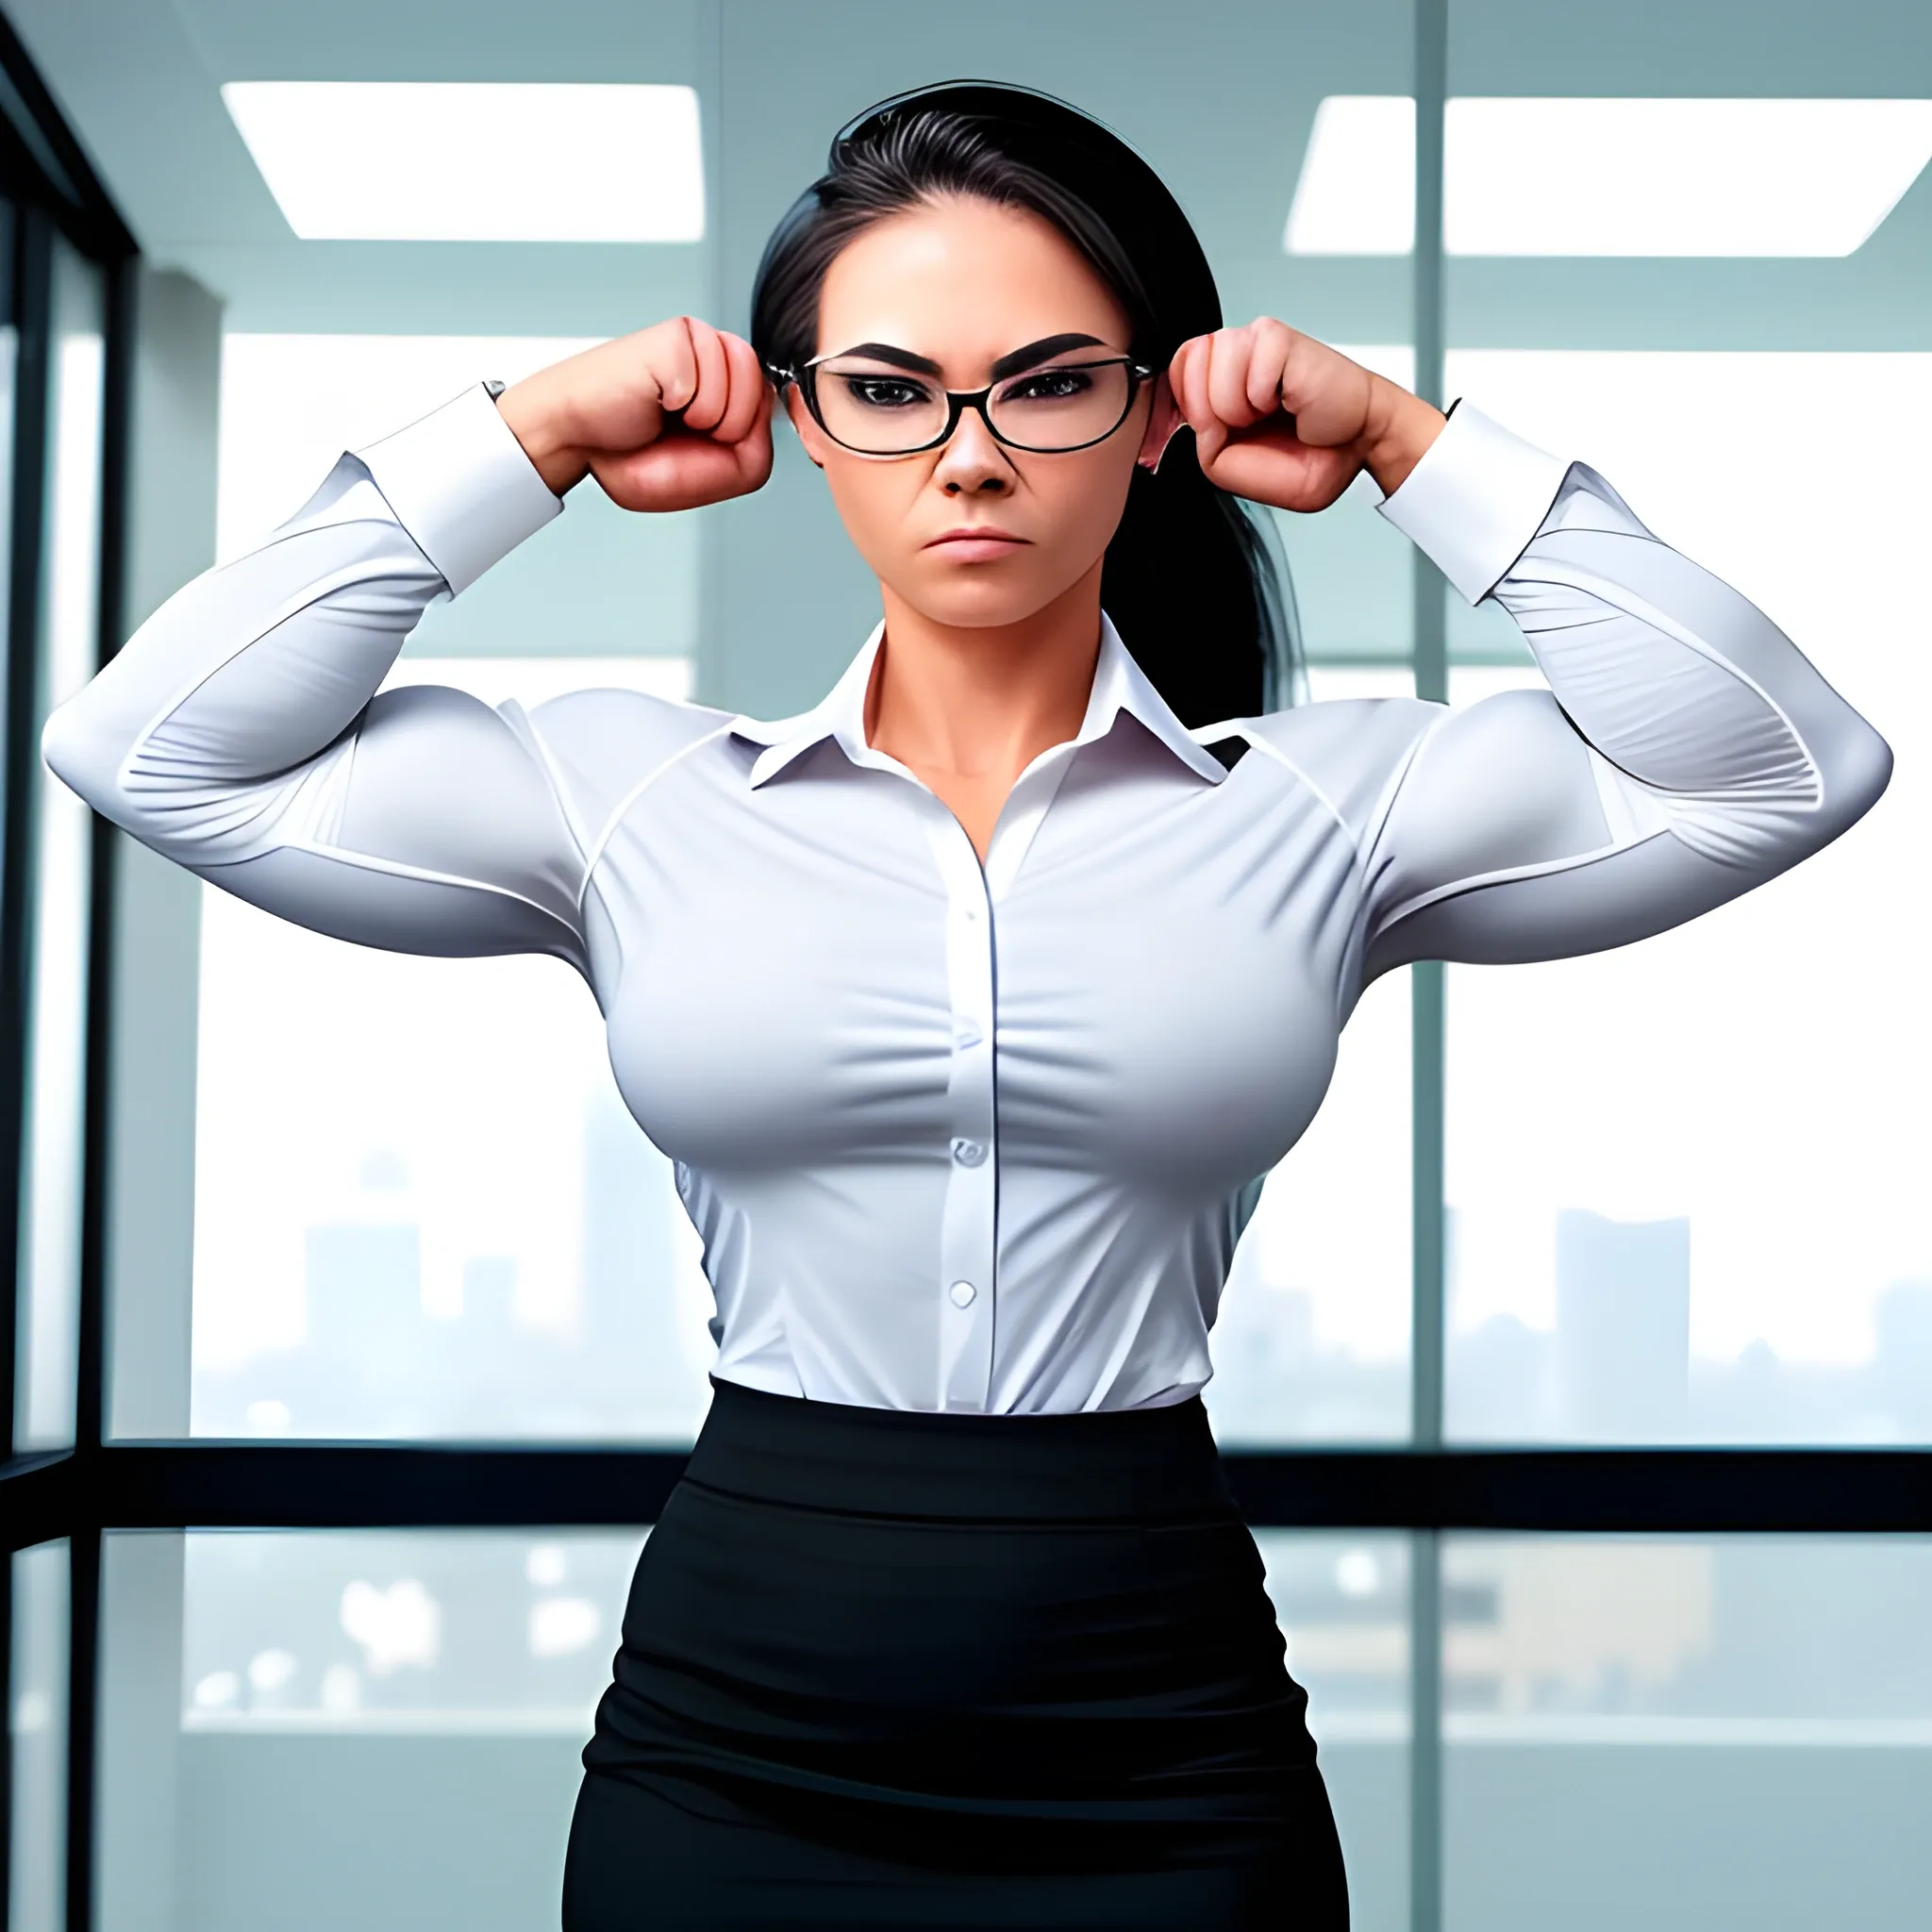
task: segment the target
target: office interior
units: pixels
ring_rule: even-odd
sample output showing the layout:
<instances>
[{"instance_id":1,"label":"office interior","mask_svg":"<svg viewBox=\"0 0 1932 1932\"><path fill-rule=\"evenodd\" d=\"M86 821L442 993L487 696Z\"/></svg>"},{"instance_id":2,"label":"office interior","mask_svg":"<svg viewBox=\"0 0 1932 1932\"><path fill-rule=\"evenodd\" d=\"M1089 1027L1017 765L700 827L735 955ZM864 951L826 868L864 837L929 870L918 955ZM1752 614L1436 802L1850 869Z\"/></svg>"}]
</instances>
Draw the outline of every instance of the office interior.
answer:
<instances>
[{"instance_id":1,"label":"office interior","mask_svg":"<svg viewBox=\"0 0 1932 1932\"><path fill-rule=\"evenodd\" d=\"M586 990L558 960L401 958L276 924L98 823L39 762L40 722L184 581L265 540L336 459L457 394L679 312L740 331L763 240L852 113L894 91L968 74L1048 89L1105 118L1160 170L1202 234L1230 322L1274 314L1441 403L1464 395L1521 435L1598 468L1652 528L1759 603L1894 746L1897 770L1879 808L1813 862L1690 925L1606 955L1525 968L1410 966L1375 984L1352 1020L1323 1114L1264 1186L1224 1298L1208 1401L1310 1711L1363 1932L1831 1932L1919 1927L1932 1885L1932 1127L1920 883L1932 815L1932 626L1921 583L1932 485L1932 10L1899 0L1630 0L1590 9L1508 0L984 0L971 8L886 0L0 0L0 555L8 660L0 769L0 1374L11 1424L0 1490L7 1932L392 1932L553 1924L581 1751L635 1561L708 1399L706 1284L669 1165L622 1110ZM874 624L875 591L792 435L781 427L769 488L675 519L628 516L584 488L558 520L412 635L391 680L456 683L493 703L610 684L776 718L817 700ZM1320 516L1276 515L1314 701L1399 693L1460 704L1541 677L1496 605L1469 606L1380 518L1366 476Z\"/></svg>"}]
</instances>

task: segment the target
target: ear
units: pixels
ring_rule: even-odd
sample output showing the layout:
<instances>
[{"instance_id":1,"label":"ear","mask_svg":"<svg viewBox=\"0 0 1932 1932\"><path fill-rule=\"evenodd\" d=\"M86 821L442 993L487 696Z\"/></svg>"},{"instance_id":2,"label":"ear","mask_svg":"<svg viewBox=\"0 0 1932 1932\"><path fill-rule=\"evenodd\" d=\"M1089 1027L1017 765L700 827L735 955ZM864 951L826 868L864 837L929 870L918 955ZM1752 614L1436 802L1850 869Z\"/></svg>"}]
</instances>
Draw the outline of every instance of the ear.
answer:
<instances>
[{"instance_id":1,"label":"ear","mask_svg":"<svg viewBox=\"0 0 1932 1932\"><path fill-rule=\"evenodd\" d=\"M1154 380L1153 405L1137 458L1138 463L1156 473L1168 443L1185 421L1174 395L1167 372L1162 370Z\"/></svg>"},{"instance_id":2,"label":"ear","mask_svg":"<svg viewBox=\"0 0 1932 1932\"><path fill-rule=\"evenodd\" d=\"M825 439L805 404L796 383L787 384L783 393L787 413L809 459L823 471L825 459Z\"/></svg>"}]
</instances>

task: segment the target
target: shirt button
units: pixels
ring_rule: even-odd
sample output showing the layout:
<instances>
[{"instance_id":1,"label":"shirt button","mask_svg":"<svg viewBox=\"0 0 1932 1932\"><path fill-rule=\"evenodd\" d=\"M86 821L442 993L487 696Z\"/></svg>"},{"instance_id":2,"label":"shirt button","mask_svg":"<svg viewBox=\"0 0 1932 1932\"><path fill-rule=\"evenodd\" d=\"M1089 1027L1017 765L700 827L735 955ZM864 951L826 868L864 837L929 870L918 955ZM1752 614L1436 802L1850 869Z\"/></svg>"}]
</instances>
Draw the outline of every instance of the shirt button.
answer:
<instances>
[{"instance_id":1,"label":"shirt button","mask_svg":"<svg viewBox=\"0 0 1932 1932\"><path fill-rule=\"evenodd\" d=\"M984 1161L987 1150L983 1143L968 1139L955 1139L952 1142L952 1152L955 1159L963 1166L974 1169Z\"/></svg>"},{"instance_id":2,"label":"shirt button","mask_svg":"<svg viewBox=\"0 0 1932 1932\"><path fill-rule=\"evenodd\" d=\"M955 1024L954 1041L956 1049L969 1049L980 1042L982 1036L977 1026L970 1021L961 1021Z\"/></svg>"},{"instance_id":3,"label":"shirt button","mask_svg":"<svg viewBox=\"0 0 1932 1932\"><path fill-rule=\"evenodd\" d=\"M955 1307L963 1309L969 1307L975 1300L976 1289L973 1283L963 1280L953 1282L948 1291L949 1298Z\"/></svg>"}]
</instances>

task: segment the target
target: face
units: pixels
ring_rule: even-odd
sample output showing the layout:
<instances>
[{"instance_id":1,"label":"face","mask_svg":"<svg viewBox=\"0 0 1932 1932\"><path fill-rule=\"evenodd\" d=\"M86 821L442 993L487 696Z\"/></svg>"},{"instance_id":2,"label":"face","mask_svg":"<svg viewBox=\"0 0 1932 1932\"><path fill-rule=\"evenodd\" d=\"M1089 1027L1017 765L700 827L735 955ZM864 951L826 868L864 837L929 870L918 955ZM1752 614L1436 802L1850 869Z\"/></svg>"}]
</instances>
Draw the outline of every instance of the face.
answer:
<instances>
[{"instance_id":1,"label":"face","mask_svg":"<svg viewBox=\"0 0 1932 1932\"><path fill-rule=\"evenodd\" d=\"M1128 319L1105 284L1052 223L1030 212L956 197L878 221L849 242L829 266L821 295L817 349L844 376L820 374L821 405L837 425L829 387L836 381L863 408L904 407L920 390L975 391L997 379L1017 422L1024 409L1051 411L1059 393L1092 380L1044 375L1028 389L1024 372L1066 369L1128 352ZM1019 624L1096 572L1120 518L1137 458L1156 454L1173 417L1162 382L1141 384L1125 421L1101 442L1076 450L1040 454L1001 444L977 410L964 410L950 439L940 447L891 458L857 454L824 434L791 386L786 404L809 457L823 469L848 534L888 591L933 622L962 628ZM874 354L845 355L860 345L890 348L937 368L931 374ZM1052 342L1059 344L1027 359L1014 353Z\"/></svg>"}]
</instances>

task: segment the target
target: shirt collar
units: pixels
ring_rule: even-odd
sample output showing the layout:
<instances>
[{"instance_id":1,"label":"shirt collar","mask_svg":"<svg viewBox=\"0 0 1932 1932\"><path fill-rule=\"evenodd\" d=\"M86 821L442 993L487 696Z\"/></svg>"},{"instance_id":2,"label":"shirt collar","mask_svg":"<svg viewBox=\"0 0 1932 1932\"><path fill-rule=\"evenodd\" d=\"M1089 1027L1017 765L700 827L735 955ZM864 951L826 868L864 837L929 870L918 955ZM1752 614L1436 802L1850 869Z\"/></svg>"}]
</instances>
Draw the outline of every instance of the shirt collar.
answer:
<instances>
[{"instance_id":1,"label":"shirt collar","mask_svg":"<svg viewBox=\"0 0 1932 1932\"><path fill-rule=\"evenodd\" d=\"M763 746L752 766L748 781L755 789L774 776L804 753L830 738L855 765L899 770L897 763L868 745L864 731L865 697L885 629L879 623L823 701L808 711L773 722L740 715L729 724L730 733ZM1085 716L1073 742L1082 746L1108 735L1123 713L1131 716L1192 772L1216 784L1226 778L1226 768L1191 735L1135 662L1109 619L1103 612L1100 648Z\"/></svg>"}]
</instances>

